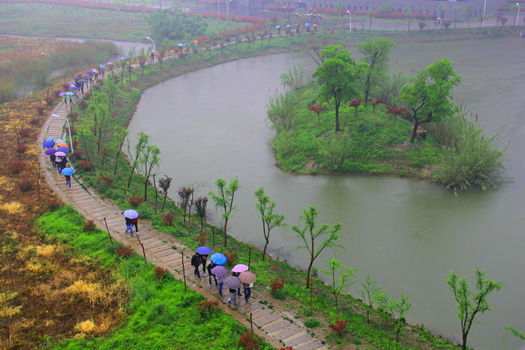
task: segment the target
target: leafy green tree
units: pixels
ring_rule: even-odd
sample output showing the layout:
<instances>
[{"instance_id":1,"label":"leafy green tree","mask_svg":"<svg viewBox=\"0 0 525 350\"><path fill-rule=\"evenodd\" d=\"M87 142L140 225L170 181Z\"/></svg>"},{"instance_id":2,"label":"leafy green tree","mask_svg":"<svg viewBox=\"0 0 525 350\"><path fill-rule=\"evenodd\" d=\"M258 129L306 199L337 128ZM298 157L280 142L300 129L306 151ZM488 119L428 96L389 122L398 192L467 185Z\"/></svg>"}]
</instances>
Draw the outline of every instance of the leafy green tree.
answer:
<instances>
[{"instance_id":1,"label":"leafy green tree","mask_svg":"<svg viewBox=\"0 0 525 350\"><path fill-rule=\"evenodd\" d=\"M370 311L372 310L374 301L378 298L377 297L381 292L381 288L377 286L377 282L367 275L366 281L361 285L363 289L359 292L364 302L368 305L367 310L367 323L370 323Z\"/></svg>"},{"instance_id":2,"label":"leafy green tree","mask_svg":"<svg viewBox=\"0 0 525 350\"><path fill-rule=\"evenodd\" d=\"M292 225L292 229L305 244L298 247L308 250L310 260L308 266L306 274L307 274L306 288L310 288L310 277L313 264L317 258L326 248L333 247L342 247L342 245L336 243L339 237L338 232L344 224L340 223L336 223L331 227L327 224L323 224L319 225L318 220L319 212L316 206L310 206L309 208L303 211L303 215L299 217L299 222L304 222L304 227L300 228L296 225ZM325 238L319 244L318 240L323 238Z\"/></svg>"},{"instance_id":3,"label":"leafy green tree","mask_svg":"<svg viewBox=\"0 0 525 350\"><path fill-rule=\"evenodd\" d=\"M357 268L348 267L342 266L341 262L334 258L327 260L329 270L322 272L331 276L332 283L331 288L335 303L335 307L337 308L339 299L341 295L346 294L345 288L349 287L354 283L353 278ZM339 276L336 278L336 274Z\"/></svg>"},{"instance_id":4,"label":"leafy green tree","mask_svg":"<svg viewBox=\"0 0 525 350\"><path fill-rule=\"evenodd\" d=\"M452 104L451 90L461 81L460 77L456 74L449 59L441 59L434 62L425 69L419 72L416 77L411 79L411 82L403 87L401 98L409 107L413 124L412 130L410 136L410 143L413 143L416 136L418 125L431 122L434 119L439 120L451 115L457 111L457 107ZM424 115L426 115L426 119L422 119Z\"/></svg>"},{"instance_id":5,"label":"leafy green tree","mask_svg":"<svg viewBox=\"0 0 525 350\"><path fill-rule=\"evenodd\" d=\"M459 278L458 274L451 270L447 283L457 303L457 308L458 312L457 316L460 321L462 333L462 349L467 350L467 338L474 320L478 314L482 314L491 310L490 305L487 300L489 294L495 291L499 291L502 287L504 283L488 280L485 276L485 272L479 269L474 269L476 292L471 291L468 283L466 277Z\"/></svg>"},{"instance_id":6,"label":"leafy green tree","mask_svg":"<svg viewBox=\"0 0 525 350\"><path fill-rule=\"evenodd\" d=\"M270 233L273 228L287 225L284 222L285 216L274 212L276 204L265 192L263 187L257 189L254 193L258 200L256 204L257 209L261 217L263 229L263 234L265 241L265 243L262 255L262 260L265 260L266 253L269 242Z\"/></svg>"},{"instance_id":7,"label":"leafy green tree","mask_svg":"<svg viewBox=\"0 0 525 350\"><path fill-rule=\"evenodd\" d=\"M187 35L194 37L197 36L203 35L207 27L207 24L202 16L198 15L191 15L181 12L174 12L170 10L160 10L162 11L157 11L147 18L151 31L151 36L160 43L165 39L175 40L182 39Z\"/></svg>"},{"instance_id":8,"label":"leafy green tree","mask_svg":"<svg viewBox=\"0 0 525 350\"><path fill-rule=\"evenodd\" d=\"M510 326L506 326L505 329L506 330L512 334L514 336L521 340L525 340L525 334L521 332L513 326L509 325Z\"/></svg>"},{"instance_id":9,"label":"leafy green tree","mask_svg":"<svg viewBox=\"0 0 525 350\"><path fill-rule=\"evenodd\" d=\"M368 70L366 74L364 102L365 107L367 106L370 90L372 86L372 76L375 75L377 76L384 75L388 68L388 62L390 53L395 44L391 39L381 38L370 38L358 44L358 48L363 56L363 60L368 64Z\"/></svg>"},{"instance_id":10,"label":"leafy green tree","mask_svg":"<svg viewBox=\"0 0 525 350\"><path fill-rule=\"evenodd\" d=\"M342 46L325 46L321 53L322 65L318 67L313 75L318 81L321 86L320 95L320 99L328 102L333 100L335 107L336 132L340 132L339 113L340 104L360 95L359 94L356 86L366 68L366 63L358 64Z\"/></svg>"},{"instance_id":11,"label":"leafy green tree","mask_svg":"<svg viewBox=\"0 0 525 350\"><path fill-rule=\"evenodd\" d=\"M130 157L132 168L128 180L127 188L129 189L131 182L133 174L139 162L139 159L143 151L146 147L150 140L150 136L146 135L145 133L141 132L135 145L134 149L134 153L131 152L129 142L128 145L128 154Z\"/></svg>"},{"instance_id":12,"label":"leafy green tree","mask_svg":"<svg viewBox=\"0 0 525 350\"><path fill-rule=\"evenodd\" d=\"M237 178L230 181L229 186L224 179L218 178L215 182L217 189L217 195L209 190L208 194L215 202L215 208L221 207L223 211L222 217L224 220L224 224L223 228L224 234L224 246L228 245L227 244L227 228L228 220L233 216L232 212L235 207L233 204L236 192L238 191L240 187Z\"/></svg>"},{"instance_id":13,"label":"leafy green tree","mask_svg":"<svg viewBox=\"0 0 525 350\"><path fill-rule=\"evenodd\" d=\"M160 150L157 146L151 145L147 145L143 151L141 156L138 161L137 167L137 171L143 176L144 190L144 200L147 201L147 192L149 181L154 169L158 167L160 159L159 156Z\"/></svg>"},{"instance_id":14,"label":"leafy green tree","mask_svg":"<svg viewBox=\"0 0 525 350\"><path fill-rule=\"evenodd\" d=\"M394 299L390 299L390 304L389 306L393 313L396 320L396 328L395 326L396 334L396 341L399 341L399 335L401 331L403 325L406 324L405 317L405 313L411 308L412 304L408 302L409 296L405 296L403 292L401 295L401 302Z\"/></svg>"}]
</instances>

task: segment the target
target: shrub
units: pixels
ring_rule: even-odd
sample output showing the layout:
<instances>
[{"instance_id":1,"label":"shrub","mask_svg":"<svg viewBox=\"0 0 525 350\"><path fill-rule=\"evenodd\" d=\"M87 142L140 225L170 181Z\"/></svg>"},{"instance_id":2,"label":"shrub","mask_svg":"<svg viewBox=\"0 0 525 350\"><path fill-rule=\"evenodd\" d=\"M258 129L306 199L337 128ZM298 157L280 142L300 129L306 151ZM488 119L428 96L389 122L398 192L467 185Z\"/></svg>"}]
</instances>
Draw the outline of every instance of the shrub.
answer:
<instances>
[{"instance_id":1,"label":"shrub","mask_svg":"<svg viewBox=\"0 0 525 350\"><path fill-rule=\"evenodd\" d=\"M92 169L93 165L90 161L85 160L81 160L80 162L79 160L79 166L82 170L86 171L90 171Z\"/></svg>"},{"instance_id":2,"label":"shrub","mask_svg":"<svg viewBox=\"0 0 525 350\"><path fill-rule=\"evenodd\" d=\"M94 231L96 227L94 221L90 220L86 221L85 221L83 225L83 232L89 232Z\"/></svg>"},{"instance_id":3,"label":"shrub","mask_svg":"<svg viewBox=\"0 0 525 350\"><path fill-rule=\"evenodd\" d=\"M39 116L43 116L45 108L42 106L37 106L36 109Z\"/></svg>"},{"instance_id":4,"label":"shrub","mask_svg":"<svg viewBox=\"0 0 525 350\"><path fill-rule=\"evenodd\" d=\"M27 145L23 143L22 143L20 144L19 144L17 148L17 152L21 154L25 153L27 150Z\"/></svg>"},{"instance_id":5,"label":"shrub","mask_svg":"<svg viewBox=\"0 0 525 350\"><path fill-rule=\"evenodd\" d=\"M129 203L132 207L136 207L142 203L144 202L144 198L138 195L134 195L136 196L130 196L129 199Z\"/></svg>"},{"instance_id":6,"label":"shrub","mask_svg":"<svg viewBox=\"0 0 525 350\"><path fill-rule=\"evenodd\" d=\"M33 186L32 182L28 180L25 180L20 182L19 181L18 185L21 191L23 192L27 192L32 190Z\"/></svg>"},{"instance_id":7,"label":"shrub","mask_svg":"<svg viewBox=\"0 0 525 350\"><path fill-rule=\"evenodd\" d=\"M238 255L235 253L225 253L223 254L227 257L227 261L229 265L233 266L237 260L238 259Z\"/></svg>"},{"instance_id":8,"label":"shrub","mask_svg":"<svg viewBox=\"0 0 525 350\"><path fill-rule=\"evenodd\" d=\"M167 272L167 270L159 266L157 267L156 267L154 271L155 275L154 279L156 280L160 280L164 278L166 276Z\"/></svg>"},{"instance_id":9,"label":"shrub","mask_svg":"<svg viewBox=\"0 0 525 350\"><path fill-rule=\"evenodd\" d=\"M272 293L277 292L275 291L280 290L284 289L285 280L283 279L275 278L277 279L272 280L270 286L271 284Z\"/></svg>"},{"instance_id":10,"label":"shrub","mask_svg":"<svg viewBox=\"0 0 525 350\"><path fill-rule=\"evenodd\" d=\"M10 164L8 168L9 172L13 174L19 174L23 169L24 168L23 163L21 163L17 161L15 161Z\"/></svg>"},{"instance_id":11,"label":"shrub","mask_svg":"<svg viewBox=\"0 0 525 350\"><path fill-rule=\"evenodd\" d=\"M76 151L70 155L70 158L74 160L78 160L79 161L83 159L83 152L79 150L77 151Z\"/></svg>"},{"instance_id":12,"label":"shrub","mask_svg":"<svg viewBox=\"0 0 525 350\"><path fill-rule=\"evenodd\" d=\"M97 184L100 185L107 186L111 187L112 186L114 181L112 178L104 176L100 176L97 180Z\"/></svg>"},{"instance_id":13,"label":"shrub","mask_svg":"<svg viewBox=\"0 0 525 350\"><path fill-rule=\"evenodd\" d=\"M61 207L62 206L62 202L58 201L57 199L53 198L54 199L49 199L47 202L47 206L50 211L54 211Z\"/></svg>"},{"instance_id":14,"label":"shrub","mask_svg":"<svg viewBox=\"0 0 525 350\"><path fill-rule=\"evenodd\" d=\"M130 257L131 257L133 252L132 248L130 247L122 246L122 245L118 247L116 252L119 257L125 257L123 258Z\"/></svg>"},{"instance_id":15,"label":"shrub","mask_svg":"<svg viewBox=\"0 0 525 350\"><path fill-rule=\"evenodd\" d=\"M330 328L340 336L342 336L347 326L348 320L344 320L340 319L337 317L334 323L330 324Z\"/></svg>"},{"instance_id":16,"label":"shrub","mask_svg":"<svg viewBox=\"0 0 525 350\"><path fill-rule=\"evenodd\" d=\"M25 138L30 136L31 132L32 131L28 128L23 128L21 129L20 129L19 133L21 137Z\"/></svg>"},{"instance_id":17,"label":"shrub","mask_svg":"<svg viewBox=\"0 0 525 350\"><path fill-rule=\"evenodd\" d=\"M174 218L174 214L172 213L167 213L166 215L162 216L162 220L165 225L167 226L171 226L173 222Z\"/></svg>"},{"instance_id":18,"label":"shrub","mask_svg":"<svg viewBox=\"0 0 525 350\"><path fill-rule=\"evenodd\" d=\"M260 343L258 338L251 332L247 331L240 336L238 343L239 346L246 350L258 350L260 347Z\"/></svg>"},{"instance_id":19,"label":"shrub","mask_svg":"<svg viewBox=\"0 0 525 350\"><path fill-rule=\"evenodd\" d=\"M218 301L202 301L197 304L197 307L199 311L201 316L205 319L209 319L209 317L215 314L219 311L218 304L219 306Z\"/></svg>"},{"instance_id":20,"label":"shrub","mask_svg":"<svg viewBox=\"0 0 525 350\"><path fill-rule=\"evenodd\" d=\"M46 105L51 106L49 105L53 105L55 99L51 96L48 96L44 99L46 103ZM58 91L57 93L57 98L58 96Z\"/></svg>"},{"instance_id":21,"label":"shrub","mask_svg":"<svg viewBox=\"0 0 525 350\"><path fill-rule=\"evenodd\" d=\"M30 120L30 124L34 126L38 126L40 124L41 120L40 118L36 117L35 117Z\"/></svg>"},{"instance_id":22,"label":"shrub","mask_svg":"<svg viewBox=\"0 0 525 350\"><path fill-rule=\"evenodd\" d=\"M304 323L307 328L314 328L319 326L320 324L320 322L316 319L312 318L308 318Z\"/></svg>"}]
</instances>

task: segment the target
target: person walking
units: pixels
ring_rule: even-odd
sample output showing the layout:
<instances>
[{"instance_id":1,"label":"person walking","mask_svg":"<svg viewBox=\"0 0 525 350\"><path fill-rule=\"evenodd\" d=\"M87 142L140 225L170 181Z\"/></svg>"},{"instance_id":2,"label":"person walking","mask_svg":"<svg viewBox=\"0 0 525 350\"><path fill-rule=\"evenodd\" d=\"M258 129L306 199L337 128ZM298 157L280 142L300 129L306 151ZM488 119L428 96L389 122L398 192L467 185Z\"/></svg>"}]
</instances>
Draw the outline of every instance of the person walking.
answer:
<instances>
[{"instance_id":1,"label":"person walking","mask_svg":"<svg viewBox=\"0 0 525 350\"><path fill-rule=\"evenodd\" d=\"M232 272L232 276L238 277L240 274L239 272ZM240 297L241 295L240 288L237 289L237 293Z\"/></svg>"},{"instance_id":2,"label":"person walking","mask_svg":"<svg viewBox=\"0 0 525 350\"><path fill-rule=\"evenodd\" d=\"M196 253L192 256L191 265L195 267L194 273L199 279L200 277L199 269L201 262L201 256L197 253Z\"/></svg>"},{"instance_id":3,"label":"person walking","mask_svg":"<svg viewBox=\"0 0 525 350\"><path fill-rule=\"evenodd\" d=\"M246 302L249 302L249 298L251 294L251 288L252 284L249 284L243 283L244 295Z\"/></svg>"},{"instance_id":4,"label":"person walking","mask_svg":"<svg viewBox=\"0 0 525 350\"><path fill-rule=\"evenodd\" d=\"M132 219L125 217L126 227L126 231L124 232L128 233L129 232L131 237L133 237L133 226Z\"/></svg>"},{"instance_id":5,"label":"person walking","mask_svg":"<svg viewBox=\"0 0 525 350\"><path fill-rule=\"evenodd\" d=\"M53 167L56 168L55 159L56 161L56 156L53 154L50 155L50 160L52 164Z\"/></svg>"},{"instance_id":6,"label":"person walking","mask_svg":"<svg viewBox=\"0 0 525 350\"><path fill-rule=\"evenodd\" d=\"M206 269L207 255L201 255L201 259L203 274L203 276L207 276Z\"/></svg>"},{"instance_id":7,"label":"person walking","mask_svg":"<svg viewBox=\"0 0 525 350\"><path fill-rule=\"evenodd\" d=\"M61 173L63 169L67 167L68 161L67 157L65 156L63 157L62 158L60 164L60 173Z\"/></svg>"},{"instance_id":8,"label":"person walking","mask_svg":"<svg viewBox=\"0 0 525 350\"><path fill-rule=\"evenodd\" d=\"M220 276L216 278L216 279L218 286L219 294L222 298L223 296L222 292L223 286L224 276Z\"/></svg>"},{"instance_id":9,"label":"person walking","mask_svg":"<svg viewBox=\"0 0 525 350\"><path fill-rule=\"evenodd\" d=\"M62 169L61 167L62 161L62 157L58 156L55 157L55 162L58 174L61 174Z\"/></svg>"},{"instance_id":10,"label":"person walking","mask_svg":"<svg viewBox=\"0 0 525 350\"><path fill-rule=\"evenodd\" d=\"M65 176L66 186L69 186L67 187L71 188L71 175L63 175Z\"/></svg>"},{"instance_id":11,"label":"person walking","mask_svg":"<svg viewBox=\"0 0 525 350\"><path fill-rule=\"evenodd\" d=\"M208 263L207 269L209 278L209 285L212 286L212 275L215 282L215 286L218 286L217 278L211 271L211 269L215 267L216 266L218 266L212 262L211 261L209 265Z\"/></svg>"},{"instance_id":12,"label":"person walking","mask_svg":"<svg viewBox=\"0 0 525 350\"><path fill-rule=\"evenodd\" d=\"M231 304L231 300L233 299L233 302L234 306L237 306L237 290L235 289L229 288L229 291L230 295L227 301L228 301L228 304Z\"/></svg>"},{"instance_id":13,"label":"person walking","mask_svg":"<svg viewBox=\"0 0 525 350\"><path fill-rule=\"evenodd\" d=\"M135 227L135 231L138 235L138 218L134 218L133 220L132 218L132 222Z\"/></svg>"}]
</instances>

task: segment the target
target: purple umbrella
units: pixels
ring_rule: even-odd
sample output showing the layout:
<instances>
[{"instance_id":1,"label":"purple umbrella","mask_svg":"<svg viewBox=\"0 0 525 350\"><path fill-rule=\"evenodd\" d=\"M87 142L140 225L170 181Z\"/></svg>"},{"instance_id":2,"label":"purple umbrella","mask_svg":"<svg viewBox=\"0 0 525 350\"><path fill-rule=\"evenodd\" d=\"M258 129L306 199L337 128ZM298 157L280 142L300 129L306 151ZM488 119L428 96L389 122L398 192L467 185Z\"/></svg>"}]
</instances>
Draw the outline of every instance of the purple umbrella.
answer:
<instances>
[{"instance_id":1,"label":"purple umbrella","mask_svg":"<svg viewBox=\"0 0 525 350\"><path fill-rule=\"evenodd\" d=\"M109 61L106 63L109 65L113 65L113 62Z\"/></svg>"},{"instance_id":2,"label":"purple umbrella","mask_svg":"<svg viewBox=\"0 0 525 350\"><path fill-rule=\"evenodd\" d=\"M223 283L226 288L235 289L237 289L241 287L241 282L238 277L232 276L230 276L225 278Z\"/></svg>"},{"instance_id":3,"label":"purple umbrella","mask_svg":"<svg viewBox=\"0 0 525 350\"><path fill-rule=\"evenodd\" d=\"M124 214L125 217L129 219L133 219L138 218L139 214L138 212L132 209L127 209L129 210L125 210L123 214Z\"/></svg>"},{"instance_id":4,"label":"purple umbrella","mask_svg":"<svg viewBox=\"0 0 525 350\"><path fill-rule=\"evenodd\" d=\"M44 140L43 147L48 148L52 147L54 146L54 142L52 141L46 140L45 142Z\"/></svg>"},{"instance_id":5,"label":"purple umbrella","mask_svg":"<svg viewBox=\"0 0 525 350\"><path fill-rule=\"evenodd\" d=\"M88 75L84 73L85 74L80 75L84 78L88 78Z\"/></svg>"},{"instance_id":6,"label":"purple umbrella","mask_svg":"<svg viewBox=\"0 0 525 350\"><path fill-rule=\"evenodd\" d=\"M59 96L63 96L66 95L66 92L61 92L60 91Z\"/></svg>"},{"instance_id":7,"label":"purple umbrella","mask_svg":"<svg viewBox=\"0 0 525 350\"><path fill-rule=\"evenodd\" d=\"M196 253L200 254L201 255L208 255L212 253L213 251L212 249L206 246L201 246L196 249Z\"/></svg>"},{"instance_id":8,"label":"purple umbrella","mask_svg":"<svg viewBox=\"0 0 525 350\"><path fill-rule=\"evenodd\" d=\"M80 78L78 77L74 77L75 82L76 81L80 80Z\"/></svg>"},{"instance_id":9,"label":"purple umbrella","mask_svg":"<svg viewBox=\"0 0 525 350\"><path fill-rule=\"evenodd\" d=\"M56 152L56 150L52 148L48 148L47 150L46 148L45 154L48 155L54 155Z\"/></svg>"},{"instance_id":10,"label":"purple umbrella","mask_svg":"<svg viewBox=\"0 0 525 350\"><path fill-rule=\"evenodd\" d=\"M87 71L87 74L91 76L91 75L95 74L91 71Z\"/></svg>"},{"instance_id":11,"label":"purple umbrella","mask_svg":"<svg viewBox=\"0 0 525 350\"><path fill-rule=\"evenodd\" d=\"M69 153L69 148L65 146L61 146L63 147L60 147L55 151L60 152Z\"/></svg>"},{"instance_id":12,"label":"purple umbrella","mask_svg":"<svg viewBox=\"0 0 525 350\"><path fill-rule=\"evenodd\" d=\"M58 151L56 153L55 151L55 156L63 157L66 156L66 153Z\"/></svg>"},{"instance_id":13,"label":"purple umbrella","mask_svg":"<svg viewBox=\"0 0 525 350\"><path fill-rule=\"evenodd\" d=\"M228 271L227 269L222 266L216 266L212 268L211 271L212 274L218 277L223 277L227 275Z\"/></svg>"},{"instance_id":14,"label":"purple umbrella","mask_svg":"<svg viewBox=\"0 0 525 350\"><path fill-rule=\"evenodd\" d=\"M231 271L239 273L244 272L249 270L249 267L247 265L241 264L236 264Z\"/></svg>"},{"instance_id":15,"label":"purple umbrella","mask_svg":"<svg viewBox=\"0 0 525 350\"><path fill-rule=\"evenodd\" d=\"M120 59L121 61L125 61L127 59L123 56L121 56Z\"/></svg>"},{"instance_id":16,"label":"purple umbrella","mask_svg":"<svg viewBox=\"0 0 525 350\"><path fill-rule=\"evenodd\" d=\"M70 86L70 88L74 90L78 90L78 87L77 87L73 85L74 86Z\"/></svg>"}]
</instances>

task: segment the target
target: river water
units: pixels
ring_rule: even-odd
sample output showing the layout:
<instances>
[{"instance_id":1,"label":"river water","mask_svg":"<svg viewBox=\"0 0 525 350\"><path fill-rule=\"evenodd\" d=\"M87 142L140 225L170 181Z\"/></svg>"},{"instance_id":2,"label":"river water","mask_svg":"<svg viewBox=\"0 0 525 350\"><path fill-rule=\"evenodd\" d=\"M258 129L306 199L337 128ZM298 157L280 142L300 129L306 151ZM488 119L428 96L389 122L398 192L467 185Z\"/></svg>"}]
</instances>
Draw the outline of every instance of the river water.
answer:
<instances>
[{"instance_id":1,"label":"river water","mask_svg":"<svg viewBox=\"0 0 525 350\"><path fill-rule=\"evenodd\" d=\"M522 298L525 287L525 220L523 200L525 196L525 163L521 154L525 146L524 94L525 88L525 40L509 38L448 42L403 44L395 47L391 60L392 66L411 74L441 57L449 57L463 82L455 91L456 103L465 105L476 115L489 136L498 133L498 143L506 147L508 175L514 180L495 191L469 193L456 196L437 185L402 178L357 176L292 176L277 169L269 143L273 134L265 115L265 101L278 88L281 74L296 64L311 74L313 67L309 59L296 54L284 54L246 59L220 65L184 75L146 90L129 127L133 141L140 130L152 136L152 143L160 147L162 163L158 174L173 176L172 197L179 185L193 184L200 195L212 190L217 177L228 179L238 176L241 187L237 201L237 211L228 228L235 236L259 246L263 242L253 192L262 185L277 204L277 209L286 215L289 225L297 224L297 218L308 205L318 205L322 223L342 222L341 241L347 249L330 251L318 260L319 271L324 267L324 261L335 254L346 266L358 267L357 286L369 275L393 297L399 299L401 292L410 294L413 306L407 318L459 342L461 335L454 302L445 281L451 268L472 280L472 270L477 267L484 269L489 278L505 282L507 286L489 299L494 310L480 317L482 324L474 324L468 343L477 349L520 349L520 343L510 338L507 345L501 343L504 325L512 324L525 331L525 303ZM289 228L272 234L271 249L273 254L298 266L305 266L304 252L296 249L298 242ZM210 217L217 217L210 202Z\"/></svg>"}]
</instances>

